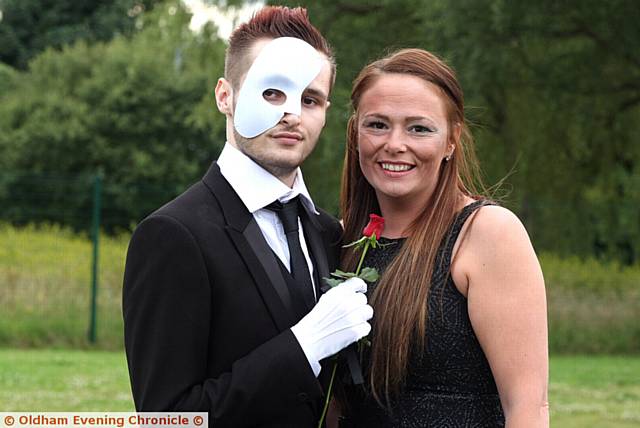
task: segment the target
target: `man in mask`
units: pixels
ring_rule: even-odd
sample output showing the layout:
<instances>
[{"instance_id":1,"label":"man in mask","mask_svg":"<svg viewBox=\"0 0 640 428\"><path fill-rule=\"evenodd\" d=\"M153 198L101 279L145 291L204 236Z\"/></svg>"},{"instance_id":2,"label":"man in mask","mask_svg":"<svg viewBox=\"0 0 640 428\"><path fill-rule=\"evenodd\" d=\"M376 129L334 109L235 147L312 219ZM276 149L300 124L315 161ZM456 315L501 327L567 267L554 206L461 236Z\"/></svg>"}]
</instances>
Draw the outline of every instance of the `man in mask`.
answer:
<instances>
[{"instance_id":1,"label":"man in mask","mask_svg":"<svg viewBox=\"0 0 640 428\"><path fill-rule=\"evenodd\" d=\"M208 411L211 427L315 427L322 410L323 392L319 378L331 371L319 363L369 333L372 310L366 303L364 282L354 278L321 295L322 281L338 264L341 229L337 221L314 205L305 186L299 167L313 149L323 128L336 68L329 44L309 22L304 8L265 7L231 35L225 63L225 77L219 80L215 90L217 107L227 118L227 142L217 162L213 163L202 180L142 221L131 239L126 262L123 296L125 343L134 399L138 411Z\"/></svg>"}]
</instances>

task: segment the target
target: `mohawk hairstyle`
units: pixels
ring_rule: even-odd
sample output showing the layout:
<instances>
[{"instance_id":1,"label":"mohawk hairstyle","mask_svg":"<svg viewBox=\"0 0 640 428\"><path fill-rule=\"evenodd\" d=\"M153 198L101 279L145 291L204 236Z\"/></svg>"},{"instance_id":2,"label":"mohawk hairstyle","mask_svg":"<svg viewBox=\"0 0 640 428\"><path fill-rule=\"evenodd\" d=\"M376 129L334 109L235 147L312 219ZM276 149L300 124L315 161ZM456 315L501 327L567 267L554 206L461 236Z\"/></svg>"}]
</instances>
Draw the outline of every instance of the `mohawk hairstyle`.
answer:
<instances>
[{"instance_id":1,"label":"mohawk hairstyle","mask_svg":"<svg viewBox=\"0 0 640 428\"><path fill-rule=\"evenodd\" d=\"M225 59L225 77L236 89L239 84L240 79L250 66L248 53L255 42L261 39L272 39L280 37L293 37L303 40L327 57L331 66L331 88L335 81L335 60L331 46L318 30L310 23L306 9L300 7L292 8L281 6L266 6L254 14L250 21L242 24L234 30L230 37Z\"/></svg>"}]
</instances>

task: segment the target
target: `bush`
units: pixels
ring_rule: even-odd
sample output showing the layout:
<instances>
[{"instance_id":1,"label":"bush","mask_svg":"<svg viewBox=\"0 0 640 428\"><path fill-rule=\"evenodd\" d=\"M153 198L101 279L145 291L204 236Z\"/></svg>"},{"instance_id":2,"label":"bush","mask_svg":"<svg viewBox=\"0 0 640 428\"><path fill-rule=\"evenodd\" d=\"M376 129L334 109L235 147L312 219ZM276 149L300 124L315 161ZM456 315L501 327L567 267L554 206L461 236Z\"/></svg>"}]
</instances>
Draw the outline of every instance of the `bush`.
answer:
<instances>
[{"instance_id":1,"label":"bush","mask_svg":"<svg viewBox=\"0 0 640 428\"><path fill-rule=\"evenodd\" d=\"M577 258L561 258L551 254L542 254L540 259L545 277L547 291L549 322L549 345L552 353L640 353L640 324L637 319L640 312L640 266L624 267L615 262L600 262L593 259L581 260Z\"/></svg>"},{"instance_id":2,"label":"bush","mask_svg":"<svg viewBox=\"0 0 640 428\"><path fill-rule=\"evenodd\" d=\"M587 292L597 294L622 294L640 289L640 265L624 266L615 261L599 261L593 258L581 259L577 257L561 257L548 253L544 253L539 256L545 277L547 288L553 290L557 289L574 291L578 293Z\"/></svg>"}]
</instances>

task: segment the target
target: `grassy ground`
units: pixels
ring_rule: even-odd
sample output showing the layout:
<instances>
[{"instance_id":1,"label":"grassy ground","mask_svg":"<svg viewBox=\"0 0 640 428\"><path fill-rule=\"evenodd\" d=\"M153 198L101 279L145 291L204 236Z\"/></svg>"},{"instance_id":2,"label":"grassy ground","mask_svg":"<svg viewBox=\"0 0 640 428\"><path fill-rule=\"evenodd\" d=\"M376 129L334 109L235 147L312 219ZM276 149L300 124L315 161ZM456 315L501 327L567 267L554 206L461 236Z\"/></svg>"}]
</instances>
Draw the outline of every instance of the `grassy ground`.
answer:
<instances>
[{"instance_id":1,"label":"grassy ground","mask_svg":"<svg viewBox=\"0 0 640 428\"><path fill-rule=\"evenodd\" d=\"M0 349L0 411L134 411L131 395L125 357L122 352L62 350L22 350Z\"/></svg>"},{"instance_id":2,"label":"grassy ground","mask_svg":"<svg viewBox=\"0 0 640 428\"><path fill-rule=\"evenodd\" d=\"M0 349L0 411L133 411L124 355L119 352L85 351L26 350ZM550 378L550 402L553 427L572 428L606 427L611 428L638 427L640 422L640 357L595 357L577 356L573 357L555 357L551 359Z\"/></svg>"},{"instance_id":3,"label":"grassy ground","mask_svg":"<svg viewBox=\"0 0 640 428\"><path fill-rule=\"evenodd\" d=\"M576 356L578 357L553 357L550 363L550 384L551 426L565 428L616 428L640 426L640 357Z\"/></svg>"}]
</instances>

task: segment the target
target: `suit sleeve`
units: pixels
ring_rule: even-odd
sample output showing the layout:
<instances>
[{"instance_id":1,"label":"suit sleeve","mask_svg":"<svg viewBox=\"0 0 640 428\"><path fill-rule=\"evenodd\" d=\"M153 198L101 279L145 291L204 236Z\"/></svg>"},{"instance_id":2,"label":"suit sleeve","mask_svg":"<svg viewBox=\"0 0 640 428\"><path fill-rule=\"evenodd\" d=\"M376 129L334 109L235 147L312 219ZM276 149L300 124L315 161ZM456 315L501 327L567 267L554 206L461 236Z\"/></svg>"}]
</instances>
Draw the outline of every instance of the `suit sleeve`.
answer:
<instances>
[{"instance_id":1,"label":"suit sleeve","mask_svg":"<svg viewBox=\"0 0 640 428\"><path fill-rule=\"evenodd\" d=\"M125 270L123 294L123 310L125 334L125 345L134 399L137 411L208 411L211 425L218 427L236 427L251 426L271 419L301 404L302 399L315 401L321 397L321 390L301 348L290 330L281 333L233 363L229 371L211 379L207 374L209 352L216 352L218 345L209 343L209 331L211 319L211 288L216 286L211 283L198 243L187 229L172 217L156 215L147 219L136 229L129 246Z\"/></svg>"}]
</instances>

